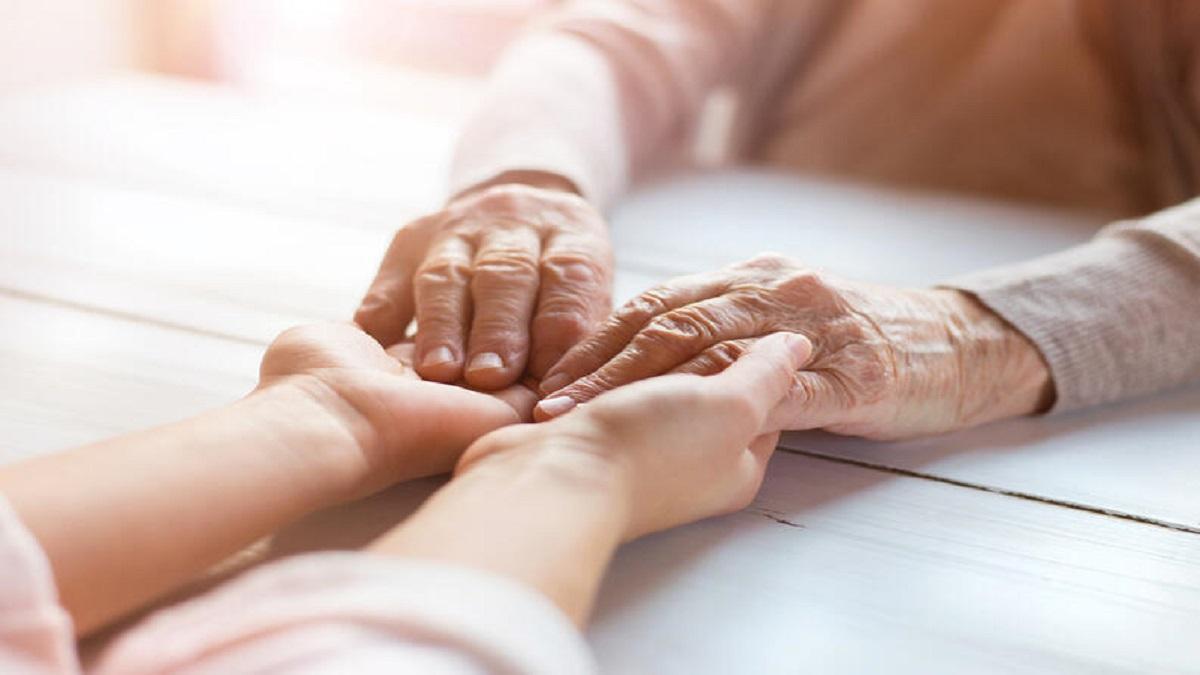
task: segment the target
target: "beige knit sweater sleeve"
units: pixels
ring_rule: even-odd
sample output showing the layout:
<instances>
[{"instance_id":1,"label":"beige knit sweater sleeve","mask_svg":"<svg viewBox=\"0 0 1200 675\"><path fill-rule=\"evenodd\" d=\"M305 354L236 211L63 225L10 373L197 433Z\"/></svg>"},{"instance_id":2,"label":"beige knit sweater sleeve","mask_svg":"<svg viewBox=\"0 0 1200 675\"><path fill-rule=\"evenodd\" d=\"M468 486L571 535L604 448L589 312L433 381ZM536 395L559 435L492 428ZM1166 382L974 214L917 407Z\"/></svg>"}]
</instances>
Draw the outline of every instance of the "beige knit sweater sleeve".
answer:
<instances>
[{"instance_id":1,"label":"beige knit sweater sleeve","mask_svg":"<svg viewBox=\"0 0 1200 675\"><path fill-rule=\"evenodd\" d=\"M1200 378L1200 198L1138 221L1118 222L1106 228L1089 243L1020 264L970 275L946 284L970 292L1033 340L1048 362L1057 391L1055 411L1075 409L1144 394Z\"/></svg>"}]
</instances>

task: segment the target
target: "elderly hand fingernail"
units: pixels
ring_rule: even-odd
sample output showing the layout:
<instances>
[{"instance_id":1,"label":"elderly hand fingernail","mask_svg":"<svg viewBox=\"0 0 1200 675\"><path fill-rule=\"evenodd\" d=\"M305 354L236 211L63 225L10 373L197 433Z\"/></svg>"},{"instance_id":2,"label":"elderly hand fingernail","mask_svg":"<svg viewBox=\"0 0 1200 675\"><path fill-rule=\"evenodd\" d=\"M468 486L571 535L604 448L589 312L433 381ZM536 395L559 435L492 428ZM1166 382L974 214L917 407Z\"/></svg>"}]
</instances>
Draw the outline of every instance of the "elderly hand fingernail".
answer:
<instances>
[{"instance_id":1,"label":"elderly hand fingernail","mask_svg":"<svg viewBox=\"0 0 1200 675\"><path fill-rule=\"evenodd\" d=\"M448 347L441 346L427 353L422 360L422 367L433 367L453 362L454 358L453 354Z\"/></svg>"},{"instance_id":2,"label":"elderly hand fingernail","mask_svg":"<svg viewBox=\"0 0 1200 675\"><path fill-rule=\"evenodd\" d=\"M498 354L490 352L484 352L473 357L468 367L468 371L478 371L502 369L504 367L504 363L502 359Z\"/></svg>"},{"instance_id":3,"label":"elderly hand fingernail","mask_svg":"<svg viewBox=\"0 0 1200 675\"><path fill-rule=\"evenodd\" d=\"M563 396L542 400L537 407L542 413L549 417L557 417L571 410L577 405L575 401L569 397Z\"/></svg>"},{"instance_id":4,"label":"elderly hand fingernail","mask_svg":"<svg viewBox=\"0 0 1200 675\"><path fill-rule=\"evenodd\" d=\"M548 394L559 390L569 384L571 380L570 376L564 373L560 373L548 378L541 383L539 390L542 394Z\"/></svg>"}]
</instances>

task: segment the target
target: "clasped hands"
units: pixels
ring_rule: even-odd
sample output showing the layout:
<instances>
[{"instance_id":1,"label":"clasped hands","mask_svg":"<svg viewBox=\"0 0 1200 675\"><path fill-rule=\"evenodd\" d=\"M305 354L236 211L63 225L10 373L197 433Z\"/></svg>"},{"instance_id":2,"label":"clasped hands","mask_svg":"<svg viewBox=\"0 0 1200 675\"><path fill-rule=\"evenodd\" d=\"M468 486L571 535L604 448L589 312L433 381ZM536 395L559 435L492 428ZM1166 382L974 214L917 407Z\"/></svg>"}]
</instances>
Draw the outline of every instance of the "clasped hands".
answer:
<instances>
[{"instance_id":1,"label":"clasped hands","mask_svg":"<svg viewBox=\"0 0 1200 675\"><path fill-rule=\"evenodd\" d=\"M619 476L620 491L677 516L656 520L635 507L629 535L741 507L753 496L779 429L818 429L885 440L935 434L1041 410L1053 397L1046 366L1028 339L967 294L949 289L906 289L852 282L821 274L780 256L767 255L717 271L683 277L649 290L609 316L613 262L603 219L587 202L553 180L549 185L494 184L456 198L443 210L400 229L355 319L375 340L346 325L284 335L264 362L264 381L299 378L341 410L360 450L364 493L403 477L447 471L466 447L457 470L465 471L501 452L548 453L557 460ZM414 318L419 326L411 345L403 342ZM509 425L529 417L530 411L544 425Z\"/></svg>"}]
</instances>

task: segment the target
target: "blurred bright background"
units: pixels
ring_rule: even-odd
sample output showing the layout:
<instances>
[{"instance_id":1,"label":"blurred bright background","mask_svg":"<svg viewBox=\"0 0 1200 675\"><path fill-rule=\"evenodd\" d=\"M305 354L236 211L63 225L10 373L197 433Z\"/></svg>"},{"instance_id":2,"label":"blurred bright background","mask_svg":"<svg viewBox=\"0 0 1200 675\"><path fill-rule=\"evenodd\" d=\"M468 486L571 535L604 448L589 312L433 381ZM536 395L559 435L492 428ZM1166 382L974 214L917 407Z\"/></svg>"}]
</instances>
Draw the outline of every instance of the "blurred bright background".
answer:
<instances>
[{"instance_id":1,"label":"blurred bright background","mask_svg":"<svg viewBox=\"0 0 1200 675\"><path fill-rule=\"evenodd\" d=\"M422 86L438 88L442 105L447 105L446 91L457 80L478 79L530 16L558 0L0 0L0 91L95 78L117 71L131 70L221 82L251 91L290 96L340 97L384 104L399 100L410 107L422 99Z\"/></svg>"}]
</instances>

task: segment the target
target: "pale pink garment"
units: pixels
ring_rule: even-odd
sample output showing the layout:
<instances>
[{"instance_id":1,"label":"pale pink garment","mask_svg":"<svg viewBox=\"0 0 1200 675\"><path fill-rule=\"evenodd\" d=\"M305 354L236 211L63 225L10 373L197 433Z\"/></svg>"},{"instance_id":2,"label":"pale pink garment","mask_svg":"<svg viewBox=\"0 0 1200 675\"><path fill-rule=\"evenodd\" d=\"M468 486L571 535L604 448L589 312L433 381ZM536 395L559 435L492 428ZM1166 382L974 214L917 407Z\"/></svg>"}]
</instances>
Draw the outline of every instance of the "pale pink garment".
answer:
<instances>
[{"instance_id":1,"label":"pale pink garment","mask_svg":"<svg viewBox=\"0 0 1200 675\"><path fill-rule=\"evenodd\" d=\"M600 206L612 202L639 175L685 152L707 100L722 90L737 104L727 143L727 158L882 184L958 191L1093 210L1128 218L1193 198L1200 187L1200 1L1161 0L577 0L552 13L513 48L494 73L484 102L466 125L456 155L451 187L457 192L512 170L539 170L563 175ZM1035 341L1050 365L1057 391L1056 409L1065 410L1141 394L1200 377L1200 200L1159 216L1107 229L1092 243L1040 260L949 282L974 294Z\"/></svg>"},{"instance_id":2,"label":"pale pink garment","mask_svg":"<svg viewBox=\"0 0 1200 675\"><path fill-rule=\"evenodd\" d=\"M410 673L459 675L543 673L549 675L596 672L585 642L569 620L549 601L521 585L479 571L433 563L354 553L310 554L267 565L194 600L161 611L123 634L102 656L92 672L104 675L175 673L230 675L242 673ZM7 674L58 675L81 673L70 619L58 604L49 561L4 499L0 497L0 672Z\"/></svg>"}]
</instances>

